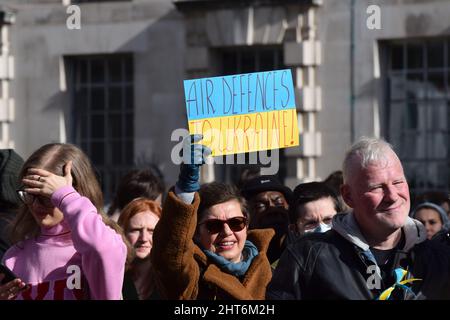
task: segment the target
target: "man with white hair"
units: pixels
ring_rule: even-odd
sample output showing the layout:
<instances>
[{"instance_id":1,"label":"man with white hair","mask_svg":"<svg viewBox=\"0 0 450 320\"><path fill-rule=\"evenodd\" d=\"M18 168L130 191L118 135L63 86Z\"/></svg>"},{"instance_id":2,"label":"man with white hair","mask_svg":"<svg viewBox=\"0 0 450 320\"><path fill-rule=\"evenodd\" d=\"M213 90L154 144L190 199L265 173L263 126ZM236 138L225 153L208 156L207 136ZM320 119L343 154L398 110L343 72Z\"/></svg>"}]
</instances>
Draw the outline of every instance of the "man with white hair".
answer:
<instances>
[{"instance_id":1,"label":"man with white hair","mask_svg":"<svg viewBox=\"0 0 450 320\"><path fill-rule=\"evenodd\" d=\"M433 241L427 240L425 229L421 223L409 217L410 204L409 189L400 160L388 143L380 139L370 138L362 138L347 152L343 166L344 183L341 188L341 193L346 203L353 209L351 213L334 215L332 230L325 233L314 233L301 238L286 249L279 262L267 291L267 299L377 299L381 300L394 299L450 299L449 273L450 269L450 248L445 241Z\"/></svg>"}]
</instances>

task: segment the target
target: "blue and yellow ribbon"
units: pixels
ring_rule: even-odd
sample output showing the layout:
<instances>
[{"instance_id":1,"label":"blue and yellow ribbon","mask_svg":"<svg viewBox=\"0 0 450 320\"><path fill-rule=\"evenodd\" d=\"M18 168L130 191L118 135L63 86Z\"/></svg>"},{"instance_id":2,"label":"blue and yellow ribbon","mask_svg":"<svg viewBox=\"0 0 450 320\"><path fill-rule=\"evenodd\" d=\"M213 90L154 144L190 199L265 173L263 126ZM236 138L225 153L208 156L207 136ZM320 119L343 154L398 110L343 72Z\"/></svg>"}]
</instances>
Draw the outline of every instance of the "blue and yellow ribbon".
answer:
<instances>
[{"instance_id":1,"label":"blue and yellow ribbon","mask_svg":"<svg viewBox=\"0 0 450 320\"><path fill-rule=\"evenodd\" d=\"M403 280L406 276L408 272L402 268L398 268L393 271L394 272L396 279L395 283L390 287L382 292L378 298L377 300L387 300L390 298L391 294L394 290L394 289L398 287L401 288L407 292L409 291L410 292L415 296L414 292L409 287L405 285L414 281L421 281L422 279L413 278L409 279Z\"/></svg>"}]
</instances>

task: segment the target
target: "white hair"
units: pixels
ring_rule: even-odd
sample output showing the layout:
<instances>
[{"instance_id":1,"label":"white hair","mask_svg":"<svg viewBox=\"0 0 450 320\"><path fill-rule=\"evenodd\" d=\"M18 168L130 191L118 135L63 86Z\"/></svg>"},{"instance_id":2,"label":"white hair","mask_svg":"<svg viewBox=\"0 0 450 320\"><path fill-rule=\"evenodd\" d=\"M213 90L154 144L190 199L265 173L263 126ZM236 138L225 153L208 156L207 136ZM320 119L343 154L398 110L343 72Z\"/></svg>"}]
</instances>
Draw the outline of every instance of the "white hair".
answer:
<instances>
[{"instance_id":1,"label":"white hair","mask_svg":"<svg viewBox=\"0 0 450 320\"><path fill-rule=\"evenodd\" d=\"M395 154L392 145L383 140L383 139L366 137L362 137L357 141L355 142L347 152L343 164L343 175L344 183L347 182L350 177L351 170L354 169L354 165L357 164L361 168L367 168L367 166L371 164L386 163L387 161L387 155L391 152Z\"/></svg>"}]
</instances>

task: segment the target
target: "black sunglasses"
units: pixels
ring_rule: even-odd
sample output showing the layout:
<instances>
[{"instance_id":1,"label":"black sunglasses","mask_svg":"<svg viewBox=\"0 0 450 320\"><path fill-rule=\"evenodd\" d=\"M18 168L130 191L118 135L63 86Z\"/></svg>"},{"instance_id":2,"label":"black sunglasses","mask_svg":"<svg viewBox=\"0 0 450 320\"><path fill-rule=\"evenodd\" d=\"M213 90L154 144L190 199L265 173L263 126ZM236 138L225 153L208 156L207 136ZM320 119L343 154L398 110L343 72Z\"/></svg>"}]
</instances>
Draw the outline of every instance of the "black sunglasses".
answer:
<instances>
[{"instance_id":1,"label":"black sunglasses","mask_svg":"<svg viewBox=\"0 0 450 320\"><path fill-rule=\"evenodd\" d=\"M202 222L198 224L199 226L203 224L204 224L207 230L210 234L214 234L218 233L222 231L224 227L225 222L233 232L238 232L244 229L247 225L247 221L248 221L246 217L234 217L227 220L213 219L207 220Z\"/></svg>"},{"instance_id":2,"label":"black sunglasses","mask_svg":"<svg viewBox=\"0 0 450 320\"><path fill-rule=\"evenodd\" d=\"M45 197L33 195L24 191L25 190L17 190L17 195L18 193L19 198L24 204L28 205L32 205L36 199L37 199L40 204L45 207L50 208L54 207L50 199Z\"/></svg>"}]
</instances>

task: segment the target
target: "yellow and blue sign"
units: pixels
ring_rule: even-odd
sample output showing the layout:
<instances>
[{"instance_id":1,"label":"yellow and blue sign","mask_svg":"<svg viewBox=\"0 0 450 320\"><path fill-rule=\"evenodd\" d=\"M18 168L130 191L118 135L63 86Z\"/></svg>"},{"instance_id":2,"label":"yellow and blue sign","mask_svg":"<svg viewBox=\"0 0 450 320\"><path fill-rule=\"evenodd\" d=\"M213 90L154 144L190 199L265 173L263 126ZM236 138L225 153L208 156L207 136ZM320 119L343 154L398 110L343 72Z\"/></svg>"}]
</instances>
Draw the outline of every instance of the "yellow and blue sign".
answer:
<instances>
[{"instance_id":1,"label":"yellow and blue sign","mask_svg":"<svg viewBox=\"0 0 450 320\"><path fill-rule=\"evenodd\" d=\"M210 147L214 156L298 146L299 142L298 126L293 83L291 69L270 71L208 78L185 80L184 85L185 98L190 134L203 134L204 137L202 143Z\"/></svg>"}]
</instances>

